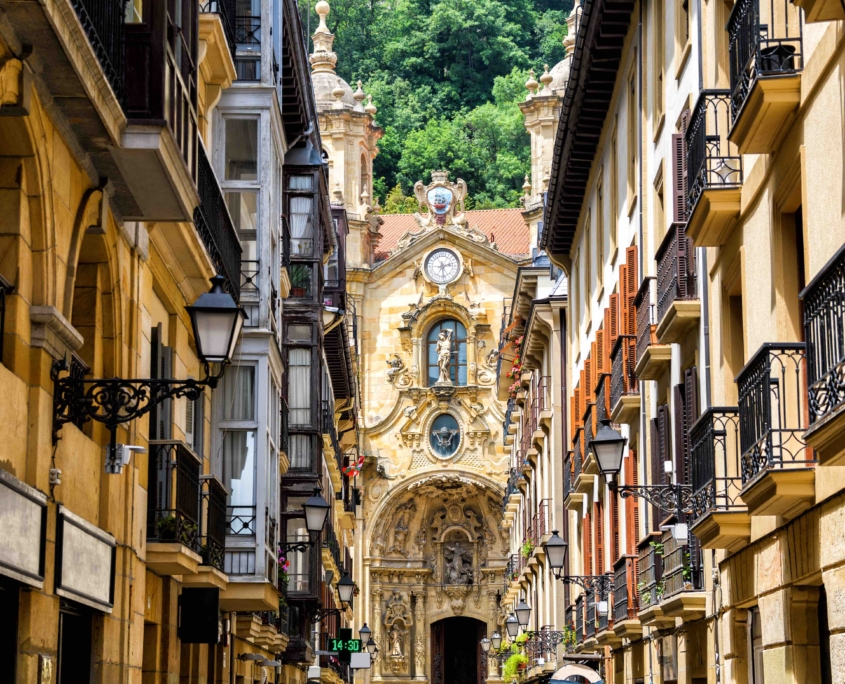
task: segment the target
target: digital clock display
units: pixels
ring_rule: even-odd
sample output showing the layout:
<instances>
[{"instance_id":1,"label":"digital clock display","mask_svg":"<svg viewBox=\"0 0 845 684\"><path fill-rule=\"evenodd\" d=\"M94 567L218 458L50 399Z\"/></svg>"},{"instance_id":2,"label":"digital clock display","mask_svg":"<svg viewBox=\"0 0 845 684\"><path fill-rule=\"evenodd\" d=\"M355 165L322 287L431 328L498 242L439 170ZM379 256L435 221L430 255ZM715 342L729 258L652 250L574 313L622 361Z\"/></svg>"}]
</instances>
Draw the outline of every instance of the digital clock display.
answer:
<instances>
[{"instance_id":1,"label":"digital clock display","mask_svg":"<svg viewBox=\"0 0 845 684\"><path fill-rule=\"evenodd\" d=\"M340 653L360 653L362 649L361 639L345 639L334 638L329 639L328 650Z\"/></svg>"}]
</instances>

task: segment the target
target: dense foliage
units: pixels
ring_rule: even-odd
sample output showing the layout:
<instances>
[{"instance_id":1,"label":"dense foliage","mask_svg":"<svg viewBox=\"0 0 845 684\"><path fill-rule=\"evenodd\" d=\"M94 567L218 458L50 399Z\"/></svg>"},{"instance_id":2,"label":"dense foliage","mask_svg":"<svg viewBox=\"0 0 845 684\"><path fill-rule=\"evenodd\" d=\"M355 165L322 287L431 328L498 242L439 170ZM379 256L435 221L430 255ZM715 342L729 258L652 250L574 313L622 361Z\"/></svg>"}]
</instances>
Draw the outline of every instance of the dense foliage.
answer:
<instances>
[{"instance_id":1,"label":"dense foliage","mask_svg":"<svg viewBox=\"0 0 845 684\"><path fill-rule=\"evenodd\" d=\"M338 55L338 73L352 84L360 78L378 107L377 121L385 130L375 164L375 194L381 198L387 210L403 210L414 204L406 201L416 180L430 181L430 171L443 168L467 182L475 208L516 206L524 177L529 170L529 141L517 103L524 99L527 70L533 66L540 74L543 64L554 65L563 58L562 40L566 30L565 19L573 0L332 0L328 26L336 36L334 48ZM301 3L305 31L313 31L316 25L315 0L309 0L312 9L308 17L306 1Z\"/></svg>"}]
</instances>

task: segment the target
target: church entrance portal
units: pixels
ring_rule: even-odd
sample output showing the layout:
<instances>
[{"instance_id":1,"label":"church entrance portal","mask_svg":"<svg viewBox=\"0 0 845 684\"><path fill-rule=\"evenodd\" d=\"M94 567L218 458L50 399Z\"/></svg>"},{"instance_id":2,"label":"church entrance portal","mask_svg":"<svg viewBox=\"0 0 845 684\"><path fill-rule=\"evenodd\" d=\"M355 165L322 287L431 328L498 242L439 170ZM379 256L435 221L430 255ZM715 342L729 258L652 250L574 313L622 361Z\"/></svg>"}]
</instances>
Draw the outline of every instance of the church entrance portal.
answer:
<instances>
[{"instance_id":1,"label":"church entrance portal","mask_svg":"<svg viewBox=\"0 0 845 684\"><path fill-rule=\"evenodd\" d=\"M432 648L432 684L483 684L480 656L480 641L486 634L486 624L476 619L465 617L451 617L431 624Z\"/></svg>"}]
</instances>

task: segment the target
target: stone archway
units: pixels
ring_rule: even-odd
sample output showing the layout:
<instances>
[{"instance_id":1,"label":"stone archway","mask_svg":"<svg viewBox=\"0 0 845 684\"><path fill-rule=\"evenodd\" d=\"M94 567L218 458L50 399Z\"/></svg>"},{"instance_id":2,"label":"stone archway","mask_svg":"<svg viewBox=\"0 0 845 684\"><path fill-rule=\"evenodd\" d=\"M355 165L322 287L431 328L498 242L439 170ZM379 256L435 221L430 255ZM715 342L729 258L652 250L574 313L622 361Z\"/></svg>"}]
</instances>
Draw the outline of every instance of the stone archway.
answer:
<instances>
[{"instance_id":1,"label":"stone archway","mask_svg":"<svg viewBox=\"0 0 845 684\"><path fill-rule=\"evenodd\" d=\"M433 622L430 629L431 641L431 684L484 684L487 678L481 660L480 640L487 634L487 623L470 617L456 616Z\"/></svg>"}]
</instances>

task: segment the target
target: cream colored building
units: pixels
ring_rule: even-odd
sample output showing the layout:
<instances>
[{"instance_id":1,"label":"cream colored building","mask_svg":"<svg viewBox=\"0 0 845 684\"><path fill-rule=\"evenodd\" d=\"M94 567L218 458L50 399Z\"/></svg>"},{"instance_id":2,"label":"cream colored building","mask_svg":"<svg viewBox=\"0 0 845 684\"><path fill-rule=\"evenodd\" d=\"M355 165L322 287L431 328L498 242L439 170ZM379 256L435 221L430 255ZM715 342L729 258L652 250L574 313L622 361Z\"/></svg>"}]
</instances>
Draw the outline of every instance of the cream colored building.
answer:
<instances>
[{"instance_id":1,"label":"cream colored building","mask_svg":"<svg viewBox=\"0 0 845 684\"><path fill-rule=\"evenodd\" d=\"M843 236L840 202L843 105L836 96L843 52L838 36L842 10L825 3L762 3L746 0L731 5L655 1L649 4L588 2L576 8L577 34L552 165L542 244L570 278L570 306L567 319L570 425L564 486L568 511L569 575L613 573L610 620L589 613L587 600L575 604L576 654L599 653L601 675L612 682L837 682L845 675L836 647L842 618L836 605L842 556L838 521L842 507L838 414L842 397L833 380L842 361L840 255ZM586 443L596 434L596 416L608 416L628 442L619 491L611 491Z\"/></svg>"}]
</instances>

